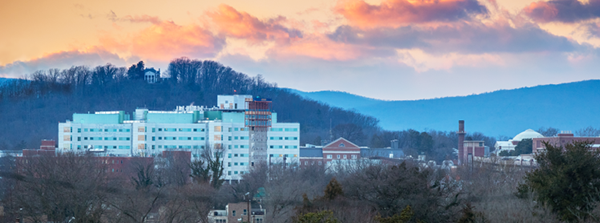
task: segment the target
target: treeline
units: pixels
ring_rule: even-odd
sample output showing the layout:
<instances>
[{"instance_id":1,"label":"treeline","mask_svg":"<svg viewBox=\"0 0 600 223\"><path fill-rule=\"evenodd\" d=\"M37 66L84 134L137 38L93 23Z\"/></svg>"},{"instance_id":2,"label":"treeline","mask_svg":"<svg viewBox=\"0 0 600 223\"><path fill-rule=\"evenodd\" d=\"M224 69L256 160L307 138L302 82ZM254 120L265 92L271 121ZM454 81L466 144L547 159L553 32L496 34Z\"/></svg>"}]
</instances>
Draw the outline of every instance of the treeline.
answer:
<instances>
[{"instance_id":1,"label":"treeline","mask_svg":"<svg viewBox=\"0 0 600 223\"><path fill-rule=\"evenodd\" d=\"M228 203L245 202L250 197L255 197L267 212L267 222L322 222L300 220L313 213L329 210L338 222L384 222L410 208L409 222L455 222L460 218L463 205L459 182L445 176L445 170L425 169L410 161L395 165L365 164L351 171L332 173L317 165L301 169L294 165L285 166L260 164L244 175L241 182L225 183L212 177L222 173L222 169L209 168L211 161L191 163L187 160L179 160L175 157L165 157L148 163L144 162L131 163L120 176L106 168L107 164L90 154L65 153L54 156L41 156L18 159L11 157L3 157L0 185L3 193L0 200L5 209L4 221L20 218L34 222L208 222L209 211L213 209L224 209Z\"/></svg>"},{"instance_id":2,"label":"treeline","mask_svg":"<svg viewBox=\"0 0 600 223\"><path fill-rule=\"evenodd\" d=\"M224 182L218 178L223 173L218 158L197 160L193 162L175 157L162 157L150 162L134 162L124 168L124 172L116 173L107 168L109 163L89 154L66 153L55 156L41 156L25 158L0 157L0 202L4 207L4 215L0 219L7 222L19 218L35 222L209 222L209 211L217 209L223 210L228 203L247 202L248 197L253 197L266 211L266 222L365 222L369 223L402 222L557 222L557 212L534 196L542 195L537 193L528 194L522 185L530 180L527 175L532 175L529 169L518 166L502 164L503 168L498 170L497 163L486 163L468 168L460 167L454 170L428 167L409 159L399 163L375 163L368 161L358 161L349 168L328 171L322 166L317 165L299 168L295 165L257 165L243 175L241 181ZM579 160L571 158L568 165L577 165L581 174L585 174L589 165L581 166ZM597 200L588 199L586 212L597 211ZM571 179L560 186L566 188L575 182L579 185L588 185L577 179ZM585 156L594 162L594 170L598 169L598 156ZM597 193L598 184L586 190ZM559 175L573 178L577 176L566 172ZM562 199L579 199L575 196L563 196ZM542 180L553 180L543 178L546 174L538 174ZM564 190L577 194L579 190ZM568 211L568 207L560 210Z\"/></svg>"}]
</instances>

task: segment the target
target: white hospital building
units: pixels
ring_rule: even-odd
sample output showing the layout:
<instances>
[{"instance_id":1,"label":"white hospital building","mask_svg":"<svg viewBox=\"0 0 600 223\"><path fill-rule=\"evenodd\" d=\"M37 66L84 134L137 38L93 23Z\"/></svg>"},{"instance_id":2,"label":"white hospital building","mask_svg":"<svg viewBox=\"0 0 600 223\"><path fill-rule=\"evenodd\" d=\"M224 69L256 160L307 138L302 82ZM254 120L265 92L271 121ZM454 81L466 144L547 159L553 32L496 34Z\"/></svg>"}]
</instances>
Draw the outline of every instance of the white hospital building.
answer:
<instances>
[{"instance_id":1,"label":"white hospital building","mask_svg":"<svg viewBox=\"0 0 600 223\"><path fill-rule=\"evenodd\" d=\"M91 151L107 156L136 156L149 157L158 156L162 151L177 150L191 151L192 160L199 158L204 149L211 148L215 151L221 151L223 155L225 180L236 180L253 165L258 156L259 160L266 160L268 164L285 162L287 164L299 163L299 146L300 128L299 123L281 123L277 121L277 113L268 111L268 119L264 123L266 134L266 144L256 143L256 139L251 139L254 131L253 122L257 122L251 114L255 114L248 106L249 102L271 102L264 99L254 98L250 95L218 95L218 106L210 108L199 106L179 106L173 111L151 111L147 109L136 109L133 114L127 114L123 111L112 111L88 113L74 113L72 119L59 124L59 141L57 152L78 152ZM259 145L267 148L255 148Z\"/></svg>"}]
</instances>

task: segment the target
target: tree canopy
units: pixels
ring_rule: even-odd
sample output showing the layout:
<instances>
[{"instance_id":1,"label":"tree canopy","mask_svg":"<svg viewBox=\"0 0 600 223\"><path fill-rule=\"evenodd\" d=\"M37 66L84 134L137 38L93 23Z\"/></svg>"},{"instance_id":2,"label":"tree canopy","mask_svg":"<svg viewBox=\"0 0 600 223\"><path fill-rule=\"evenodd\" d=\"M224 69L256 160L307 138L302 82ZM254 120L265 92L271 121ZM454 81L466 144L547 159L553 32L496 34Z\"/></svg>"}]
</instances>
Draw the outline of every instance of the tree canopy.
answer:
<instances>
[{"instance_id":1,"label":"tree canopy","mask_svg":"<svg viewBox=\"0 0 600 223\"><path fill-rule=\"evenodd\" d=\"M550 207L552 211L558 215L562 221L574 222L588 219L591 217L596 217L592 213L600 200L600 152L596 150L591 149L590 142L574 142L563 147L550 144L545 142L546 151L539 153L535 156L538 164L538 168L526 174L524 183L519 185L519 196L524 197L529 196L529 192L532 192L534 198L542 204Z\"/></svg>"}]
</instances>

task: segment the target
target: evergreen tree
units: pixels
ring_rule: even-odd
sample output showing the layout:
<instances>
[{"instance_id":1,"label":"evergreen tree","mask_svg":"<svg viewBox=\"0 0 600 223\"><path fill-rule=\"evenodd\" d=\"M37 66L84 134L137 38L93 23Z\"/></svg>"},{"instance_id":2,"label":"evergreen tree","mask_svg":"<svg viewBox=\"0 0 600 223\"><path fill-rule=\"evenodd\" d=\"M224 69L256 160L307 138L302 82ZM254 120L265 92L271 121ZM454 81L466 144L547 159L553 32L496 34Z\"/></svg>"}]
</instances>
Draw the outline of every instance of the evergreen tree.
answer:
<instances>
[{"instance_id":1,"label":"evergreen tree","mask_svg":"<svg viewBox=\"0 0 600 223\"><path fill-rule=\"evenodd\" d=\"M524 184L518 185L519 197L527 197L531 191L535 199L542 204L550 207L552 211L557 214L561 221L573 222L585 220L594 217L592 212L596 207L600 198L600 152L590 148L590 142L575 142L562 146L555 146L545 142L546 152L538 153L535 157L538 163L538 168L531 172L527 173Z\"/></svg>"},{"instance_id":2,"label":"evergreen tree","mask_svg":"<svg viewBox=\"0 0 600 223\"><path fill-rule=\"evenodd\" d=\"M343 190L341 184L337 181L335 177L329 182L324 191L324 199L329 200L333 200L337 197L341 195L343 195Z\"/></svg>"}]
</instances>

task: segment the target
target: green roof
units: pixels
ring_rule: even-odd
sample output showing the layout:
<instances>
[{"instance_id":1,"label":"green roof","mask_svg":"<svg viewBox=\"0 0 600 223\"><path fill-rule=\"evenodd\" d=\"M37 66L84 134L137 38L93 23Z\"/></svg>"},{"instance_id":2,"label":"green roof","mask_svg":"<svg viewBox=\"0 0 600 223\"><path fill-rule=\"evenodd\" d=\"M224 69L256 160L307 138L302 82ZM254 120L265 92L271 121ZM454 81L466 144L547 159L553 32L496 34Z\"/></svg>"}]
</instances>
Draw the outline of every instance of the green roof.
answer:
<instances>
[{"instance_id":1,"label":"green roof","mask_svg":"<svg viewBox=\"0 0 600 223\"><path fill-rule=\"evenodd\" d=\"M205 120L207 118L210 120L222 120L222 112L220 111L206 111L204 112L204 116Z\"/></svg>"}]
</instances>

